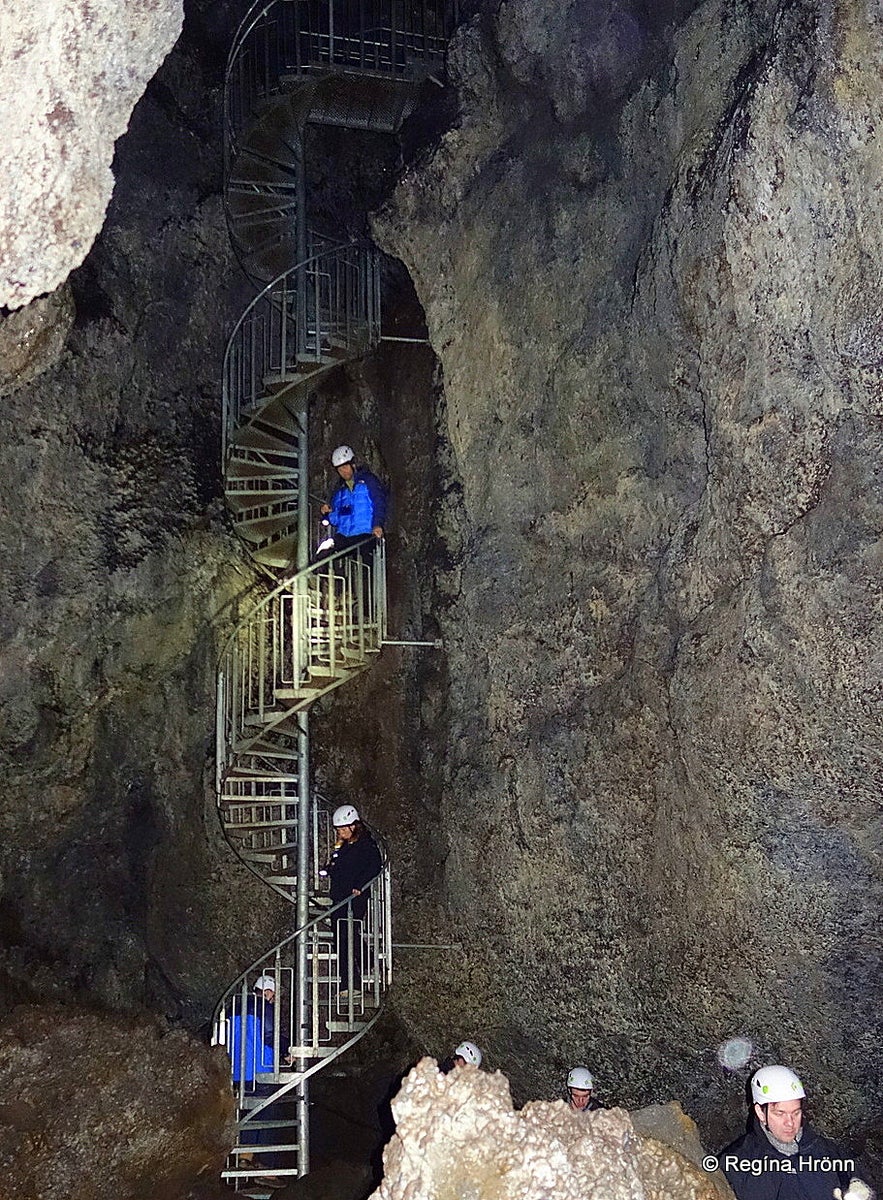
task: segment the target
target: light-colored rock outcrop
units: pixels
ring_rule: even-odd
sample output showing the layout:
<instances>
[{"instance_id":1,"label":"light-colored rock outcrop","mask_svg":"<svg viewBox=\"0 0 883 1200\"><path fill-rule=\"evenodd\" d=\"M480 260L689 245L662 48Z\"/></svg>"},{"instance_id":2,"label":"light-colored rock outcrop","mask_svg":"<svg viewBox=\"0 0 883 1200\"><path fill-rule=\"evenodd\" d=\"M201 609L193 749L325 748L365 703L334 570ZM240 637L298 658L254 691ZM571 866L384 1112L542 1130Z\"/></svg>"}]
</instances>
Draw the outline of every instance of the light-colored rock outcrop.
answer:
<instances>
[{"instance_id":1,"label":"light-colored rock outcrop","mask_svg":"<svg viewBox=\"0 0 883 1200\"><path fill-rule=\"evenodd\" d=\"M474 1200L680 1200L715 1200L730 1193L725 1183L713 1179L679 1153L655 1139L638 1134L625 1109L601 1110L583 1116L570 1112L563 1101L529 1103L520 1113L513 1110L507 1078L466 1067L441 1076L434 1060L426 1058L413 1069L392 1105L398 1129L384 1154L384 1178L374 1200L446 1200L456 1196Z\"/></svg>"},{"instance_id":2,"label":"light-colored rock outcrop","mask_svg":"<svg viewBox=\"0 0 883 1200\"><path fill-rule=\"evenodd\" d=\"M27 4L5 5L0 15L0 75L4 83L3 119L0 134L0 167L4 181L0 191L0 306L19 307L39 295L53 291L85 257L101 227L113 187L112 163L115 140L126 130L133 107L180 32L183 12L181 0L135 0L122 4L117 0L35 0Z\"/></svg>"}]
</instances>

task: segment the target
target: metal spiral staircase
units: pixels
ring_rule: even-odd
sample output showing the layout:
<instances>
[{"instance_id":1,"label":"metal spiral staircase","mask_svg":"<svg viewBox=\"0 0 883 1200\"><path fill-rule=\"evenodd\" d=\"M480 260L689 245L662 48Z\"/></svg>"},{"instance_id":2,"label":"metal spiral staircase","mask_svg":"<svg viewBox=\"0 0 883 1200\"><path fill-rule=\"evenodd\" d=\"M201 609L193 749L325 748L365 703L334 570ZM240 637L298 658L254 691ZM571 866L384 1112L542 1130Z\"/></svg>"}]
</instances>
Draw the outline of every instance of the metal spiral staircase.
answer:
<instances>
[{"instance_id":1,"label":"metal spiral staircase","mask_svg":"<svg viewBox=\"0 0 883 1200\"><path fill-rule=\"evenodd\" d=\"M370 242L341 243L306 226L307 189L304 137L308 124L394 134L417 104L422 86L440 71L456 12L446 0L257 0L239 27L228 61L225 88L225 205L233 247L247 275L262 288L240 317L229 341L224 362L223 463L225 494L235 527L272 585L230 636L219 667L216 734L218 806L226 836L244 863L294 907L293 933L248 967L226 991L216 1010L213 1040L227 1049L238 1110L238 1138L223 1175L234 1188L253 1196L269 1196L273 1180L309 1171L309 1080L353 1045L375 1021L391 977L391 923L388 861L369 887L367 912L356 911L351 900L332 908L320 870L334 846L330 812L310 787L308 711L316 700L367 668L382 648L386 631L385 546L374 538L310 565L309 540L313 524L308 487L308 404L318 380L333 368L363 354L380 340L380 285L378 256ZM360 991L346 984L361 978Z\"/></svg>"}]
</instances>

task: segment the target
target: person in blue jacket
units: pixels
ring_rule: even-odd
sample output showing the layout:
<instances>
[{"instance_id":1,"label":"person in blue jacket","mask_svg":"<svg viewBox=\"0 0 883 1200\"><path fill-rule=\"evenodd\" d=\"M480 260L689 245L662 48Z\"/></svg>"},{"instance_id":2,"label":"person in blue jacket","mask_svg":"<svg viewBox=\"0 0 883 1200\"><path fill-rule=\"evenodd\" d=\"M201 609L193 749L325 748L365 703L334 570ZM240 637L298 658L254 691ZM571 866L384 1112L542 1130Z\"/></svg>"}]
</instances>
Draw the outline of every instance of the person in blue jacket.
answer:
<instances>
[{"instance_id":1,"label":"person in blue jacket","mask_svg":"<svg viewBox=\"0 0 883 1200\"><path fill-rule=\"evenodd\" d=\"M333 450L331 462L342 481L333 494L330 504L323 504L320 510L334 529L334 550L341 550L371 534L378 539L383 537L387 510L387 498L385 489L377 477L368 468L356 466L354 452L350 446L342 445Z\"/></svg>"},{"instance_id":2,"label":"person in blue jacket","mask_svg":"<svg viewBox=\"0 0 883 1200\"><path fill-rule=\"evenodd\" d=\"M232 1019L229 1052L231 1060L233 1081L253 1085L255 1075L274 1071L273 1052L275 981L272 976L264 974L259 977L254 986L254 993L247 998L244 1013L236 1012ZM244 1027L244 1054L242 1044Z\"/></svg>"},{"instance_id":3,"label":"person in blue jacket","mask_svg":"<svg viewBox=\"0 0 883 1200\"><path fill-rule=\"evenodd\" d=\"M854 1153L816 1132L805 1120L806 1095L802 1082L790 1068L777 1064L760 1068L751 1079L753 1117L751 1130L721 1151L718 1162L738 1200L872 1200L873 1193L859 1173Z\"/></svg>"},{"instance_id":4,"label":"person in blue jacket","mask_svg":"<svg viewBox=\"0 0 883 1200\"><path fill-rule=\"evenodd\" d=\"M274 1037L276 980L270 974L261 974L255 982L253 993L247 998L244 1011L236 1011L231 1022L229 1052L235 1093L242 1086L244 1093L262 1099L271 1096L278 1089L276 1084L257 1081L256 1076L274 1071ZM262 1147L275 1145L275 1129L252 1128L245 1126L241 1134L243 1142L251 1148L238 1155L238 1166L247 1170L254 1169L259 1182L269 1187L282 1186L283 1180L266 1173L279 1169L280 1161L278 1154L266 1151ZM267 1121L277 1117L273 1105L262 1110L259 1120Z\"/></svg>"}]
</instances>

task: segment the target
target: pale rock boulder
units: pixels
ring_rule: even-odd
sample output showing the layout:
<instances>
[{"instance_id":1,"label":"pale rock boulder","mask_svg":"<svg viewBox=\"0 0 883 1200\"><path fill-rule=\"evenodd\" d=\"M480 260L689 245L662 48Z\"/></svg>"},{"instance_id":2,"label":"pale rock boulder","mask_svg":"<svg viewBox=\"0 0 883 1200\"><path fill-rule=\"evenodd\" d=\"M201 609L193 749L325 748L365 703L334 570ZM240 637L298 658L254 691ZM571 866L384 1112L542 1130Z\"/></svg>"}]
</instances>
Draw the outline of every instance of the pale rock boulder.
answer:
<instances>
[{"instance_id":1,"label":"pale rock boulder","mask_svg":"<svg viewBox=\"0 0 883 1200\"><path fill-rule=\"evenodd\" d=\"M411 1071L392 1106L398 1129L384 1153L384 1179L373 1200L546 1200L661 1200L672 1196L682 1200L710 1200L729 1194L726 1185L706 1174L676 1150L638 1133L625 1109L602 1110L586 1115L573 1114L562 1101L528 1103L519 1113L513 1110L508 1081L501 1073L489 1074L467 1066L442 1076L434 1060L426 1057Z\"/></svg>"},{"instance_id":2,"label":"pale rock boulder","mask_svg":"<svg viewBox=\"0 0 883 1200\"><path fill-rule=\"evenodd\" d=\"M182 0L133 0L123 5L116 0L34 0L27 4L5 4L0 10L0 59L5 95L0 151L3 185L0 189L0 305L15 308L55 288L83 261L102 225L113 187L111 164L116 139L126 130L132 109L180 33L183 16Z\"/></svg>"}]
</instances>

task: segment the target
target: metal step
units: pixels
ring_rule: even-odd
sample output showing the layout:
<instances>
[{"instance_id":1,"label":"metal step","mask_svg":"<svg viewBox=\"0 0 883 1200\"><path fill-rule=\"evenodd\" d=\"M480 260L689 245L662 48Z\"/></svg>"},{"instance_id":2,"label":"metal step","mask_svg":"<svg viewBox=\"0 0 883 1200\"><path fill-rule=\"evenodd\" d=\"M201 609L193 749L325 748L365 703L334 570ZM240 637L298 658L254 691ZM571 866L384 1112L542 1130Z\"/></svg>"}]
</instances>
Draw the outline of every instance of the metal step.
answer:
<instances>
[{"instance_id":1,"label":"metal step","mask_svg":"<svg viewBox=\"0 0 883 1200\"><path fill-rule=\"evenodd\" d=\"M225 497L228 507L237 515L237 519L241 519L244 514L268 504L277 504L282 503L291 505L296 512L298 501L298 491L292 487L289 478L287 486L271 490L263 489L253 485L248 487L232 489L228 486L225 490Z\"/></svg>"},{"instance_id":2,"label":"metal step","mask_svg":"<svg viewBox=\"0 0 883 1200\"><path fill-rule=\"evenodd\" d=\"M225 825L230 835L237 835L250 832L276 830L277 831L289 830L294 822L262 822L253 820L242 823L234 822L225 819Z\"/></svg>"},{"instance_id":3,"label":"metal step","mask_svg":"<svg viewBox=\"0 0 883 1200\"><path fill-rule=\"evenodd\" d=\"M250 553L255 561L269 568L283 572L291 569L297 555L297 538L293 536L264 547L251 548Z\"/></svg>"},{"instance_id":4,"label":"metal step","mask_svg":"<svg viewBox=\"0 0 883 1200\"><path fill-rule=\"evenodd\" d=\"M292 530L292 518L296 518L297 514L287 510L275 515L269 514L243 520L234 516L234 526L238 534L246 540L261 543L265 543L276 534L290 534Z\"/></svg>"},{"instance_id":5,"label":"metal step","mask_svg":"<svg viewBox=\"0 0 883 1200\"><path fill-rule=\"evenodd\" d=\"M231 439L230 448L230 453L234 454L240 449L248 451L253 450L268 451L279 457L288 457L296 465L298 457L296 446L291 440L259 428L254 424L246 424L239 427Z\"/></svg>"},{"instance_id":6,"label":"metal step","mask_svg":"<svg viewBox=\"0 0 883 1200\"><path fill-rule=\"evenodd\" d=\"M227 480L226 486L228 494L235 494L237 485L242 484L248 486L264 479L272 480L276 479L290 481L296 473L296 468L283 467L277 464L261 462L253 459L230 458L225 468Z\"/></svg>"}]
</instances>

